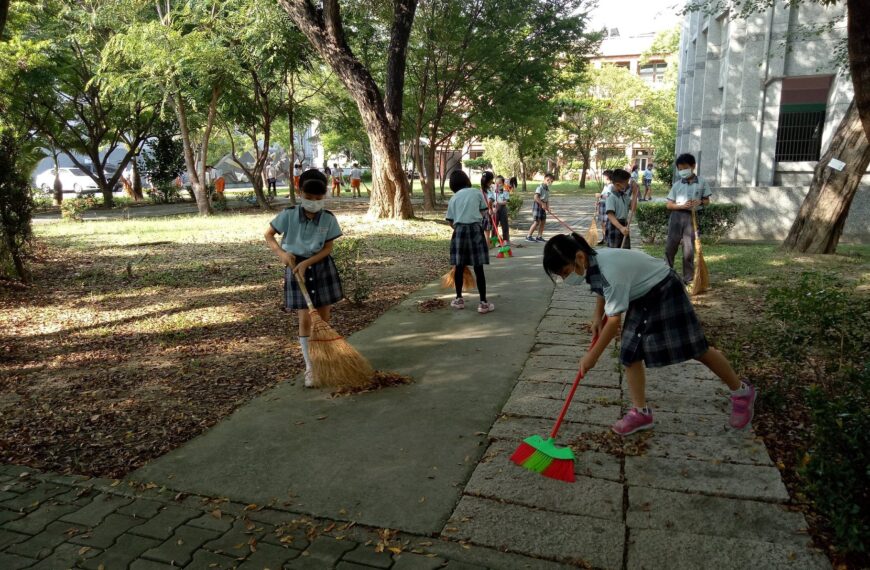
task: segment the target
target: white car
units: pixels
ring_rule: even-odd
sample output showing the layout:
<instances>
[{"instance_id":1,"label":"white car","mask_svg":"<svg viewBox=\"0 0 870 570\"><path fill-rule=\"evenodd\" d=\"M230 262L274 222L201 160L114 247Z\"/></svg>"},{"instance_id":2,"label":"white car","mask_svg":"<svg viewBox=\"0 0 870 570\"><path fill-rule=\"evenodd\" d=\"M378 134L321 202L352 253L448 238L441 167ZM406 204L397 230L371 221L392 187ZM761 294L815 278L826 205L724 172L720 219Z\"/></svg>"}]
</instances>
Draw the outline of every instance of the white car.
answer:
<instances>
[{"instance_id":1,"label":"white car","mask_svg":"<svg viewBox=\"0 0 870 570\"><path fill-rule=\"evenodd\" d=\"M64 192L71 192L78 196L88 193L94 193L98 191L98 185L87 174L80 169L75 167L63 167L59 169L59 176L62 186ZM36 176L35 181L36 186L43 192L47 194L53 192L55 175L53 167Z\"/></svg>"}]
</instances>

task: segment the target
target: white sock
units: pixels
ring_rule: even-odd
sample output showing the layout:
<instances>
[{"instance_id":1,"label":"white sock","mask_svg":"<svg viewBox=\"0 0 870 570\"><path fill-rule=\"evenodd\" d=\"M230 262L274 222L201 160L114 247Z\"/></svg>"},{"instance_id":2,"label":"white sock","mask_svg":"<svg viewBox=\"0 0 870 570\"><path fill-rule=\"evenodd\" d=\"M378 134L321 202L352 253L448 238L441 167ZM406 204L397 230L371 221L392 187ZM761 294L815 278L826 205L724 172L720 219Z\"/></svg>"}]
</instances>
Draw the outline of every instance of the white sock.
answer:
<instances>
[{"instance_id":1,"label":"white sock","mask_svg":"<svg viewBox=\"0 0 870 570\"><path fill-rule=\"evenodd\" d=\"M731 391L731 394L737 396L742 396L747 395L749 391L749 387L745 382L741 381L741 384L739 388Z\"/></svg>"},{"instance_id":2,"label":"white sock","mask_svg":"<svg viewBox=\"0 0 870 570\"><path fill-rule=\"evenodd\" d=\"M311 371L311 363L309 351L309 337L305 336L300 336L299 339L307 371Z\"/></svg>"}]
</instances>

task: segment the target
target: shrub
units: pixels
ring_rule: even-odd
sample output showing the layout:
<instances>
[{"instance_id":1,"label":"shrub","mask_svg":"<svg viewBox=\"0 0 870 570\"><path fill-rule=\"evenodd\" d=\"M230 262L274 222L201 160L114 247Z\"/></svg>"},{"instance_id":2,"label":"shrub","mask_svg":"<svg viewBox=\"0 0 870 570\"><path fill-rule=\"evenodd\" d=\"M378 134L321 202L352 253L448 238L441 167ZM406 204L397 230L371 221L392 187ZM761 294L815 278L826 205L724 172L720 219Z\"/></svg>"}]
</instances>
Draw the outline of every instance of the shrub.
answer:
<instances>
[{"instance_id":1,"label":"shrub","mask_svg":"<svg viewBox=\"0 0 870 570\"><path fill-rule=\"evenodd\" d=\"M343 238L334 243L333 255L341 278L346 297L355 304L364 302L370 297L372 290L371 278L362 267L361 257L364 249L363 240L358 238Z\"/></svg>"},{"instance_id":2,"label":"shrub","mask_svg":"<svg viewBox=\"0 0 870 570\"><path fill-rule=\"evenodd\" d=\"M735 224L738 215L742 209L742 205L718 203L712 203L704 207L703 213L698 219L703 243L719 243ZM636 215L637 223L645 242L652 243L665 240L667 236L670 213L665 202L648 202L638 204Z\"/></svg>"},{"instance_id":3,"label":"shrub","mask_svg":"<svg viewBox=\"0 0 870 570\"><path fill-rule=\"evenodd\" d=\"M510 219L516 219L521 209L524 202L523 198L515 193L511 194L511 195L507 204Z\"/></svg>"},{"instance_id":4,"label":"shrub","mask_svg":"<svg viewBox=\"0 0 870 570\"><path fill-rule=\"evenodd\" d=\"M223 192L216 192L211 195L211 200L212 206L215 211L225 211L227 208L227 201L225 196Z\"/></svg>"},{"instance_id":5,"label":"shrub","mask_svg":"<svg viewBox=\"0 0 870 570\"><path fill-rule=\"evenodd\" d=\"M150 189L147 191L149 199L156 204L168 204L178 201L179 197L179 191L177 186L172 182L163 182Z\"/></svg>"},{"instance_id":6,"label":"shrub","mask_svg":"<svg viewBox=\"0 0 870 570\"><path fill-rule=\"evenodd\" d=\"M867 538L870 534L870 413L870 365L866 365L863 370L847 377L834 394L817 386L808 390L808 403L811 409L814 422L812 445L805 456L801 473L806 481L806 488L818 508L829 520L839 548L846 553L867 553Z\"/></svg>"},{"instance_id":7,"label":"shrub","mask_svg":"<svg viewBox=\"0 0 870 570\"><path fill-rule=\"evenodd\" d=\"M95 198L92 196L85 196L85 197L69 199L63 201L60 207L63 221L82 221L82 214L89 209L94 208L97 204Z\"/></svg>"},{"instance_id":8,"label":"shrub","mask_svg":"<svg viewBox=\"0 0 870 570\"><path fill-rule=\"evenodd\" d=\"M492 165L490 160L484 157L480 157L475 159L467 159L463 161L463 165L467 168L475 170L482 170L486 169L491 168Z\"/></svg>"}]
</instances>

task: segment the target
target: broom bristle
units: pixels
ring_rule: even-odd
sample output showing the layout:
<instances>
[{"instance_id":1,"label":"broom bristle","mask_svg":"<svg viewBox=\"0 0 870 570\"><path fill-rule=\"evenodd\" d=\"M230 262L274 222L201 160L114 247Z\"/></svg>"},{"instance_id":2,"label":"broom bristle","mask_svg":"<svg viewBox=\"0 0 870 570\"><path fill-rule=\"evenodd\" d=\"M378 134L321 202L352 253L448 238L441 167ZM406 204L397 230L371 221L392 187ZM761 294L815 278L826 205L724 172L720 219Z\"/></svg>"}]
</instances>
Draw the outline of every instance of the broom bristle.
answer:
<instances>
[{"instance_id":1,"label":"broom bristle","mask_svg":"<svg viewBox=\"0 0 870 570\"><path fill-rule=\"evenodd\" d=\"M575 482L574 463L572 460L557 459L553 459L549 466L545 470L541 472L543 476L557 480L568 482Z\"/></svg>"},{"instance_id":2,"label":"broom bristle","mask_svg":"<svg viewBox=\"0 0 870 570\"><path fill-rule=\"evenodd\" d=\"M310 340L310 353L312 364L312 375L316 386L337 388L346 387L360 387L370 383L374 375L374 370L368 360L364 357L315 312L311 310L312 329Z\"/></svg>"},{"instance_id":3,"label":"broom bristle","mask_svg":"<svg viewBox=\"0 0 870 570\"><path fill-rule=\"evenodd\" d=\"M463 291L468 291L476 288L476 282L474 274L470 268L466 266L464 271L463 286ZM442 288L451 289L455 287L455 265L447 273L442 276L441 281Z\"/></svg>"},{"instance_id":4,"label":"broom bristle","mask_svg":"<svg viewBox=\"0 0 870 570\"><path fill-rule=\"evenodd\" d=\"M695 248L697 252L697 257L693 279L692 290L692 295L698 295L703 293L709 289L709 272L701 250L701 245L700 240L695 240Z\"/></svg>"},{"instance_id":5,"label":"broom bristle","mask_svg":"<svg viewBox=\"0 0 870 570\"><path fill-rule=\"evenodd\" d=\"M594 246L599 241L598 228L597 224L595 220L593 220L590 225L585 236L585 240L591 245Z\"/></svg>"}]
</instances>

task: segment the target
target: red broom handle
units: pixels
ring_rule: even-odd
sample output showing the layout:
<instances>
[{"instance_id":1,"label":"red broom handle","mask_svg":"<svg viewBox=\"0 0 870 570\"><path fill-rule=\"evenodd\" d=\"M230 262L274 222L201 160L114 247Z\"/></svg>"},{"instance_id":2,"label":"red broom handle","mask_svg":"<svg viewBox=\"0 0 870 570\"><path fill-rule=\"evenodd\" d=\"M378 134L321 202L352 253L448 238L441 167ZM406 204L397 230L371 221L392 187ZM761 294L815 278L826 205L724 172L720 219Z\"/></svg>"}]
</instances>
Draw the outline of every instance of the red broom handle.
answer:
<instances>
[{"instance_id":1,"label":"red broom handle","mask_svg":"<svg viewBox=\"0 0 870 570\"><path fill-rule=\"evenodd\" d=\"M496 217L489 205L488 201L488 197L485 191L481 189L485 202L487 206L487 212L490 218L491 223L495 234L498 240L500 246L504 246L504 243L498 231L496 223Z\"/></svg>"},{"instance_id":2,"label":"red broom handle","mask_svg":"<svg viewBox=\"0 0 870 570\"><path fill-rule=\"evenodd\" d=\"M574 381L571 389L550 435L550 439L555 439L556 436L566 415L579 384L583 377L583 373L582 368L579 369ZM591 342L590 349L595 345L599 337L595 336ZM602 325L606 324L607 318L605 315Z\"/></svg>"},{"instance_id":3,"label":"red broom handle","mask_svg":"<svg viewBox=\"0 0 870 570\"><path fill-rule=\"evenodd\" d=\"M558 217L552 210L548 208L548 212L564 227L570 232L574 234L574 230L567 224Z\"/></svg>"}]
</instances>

